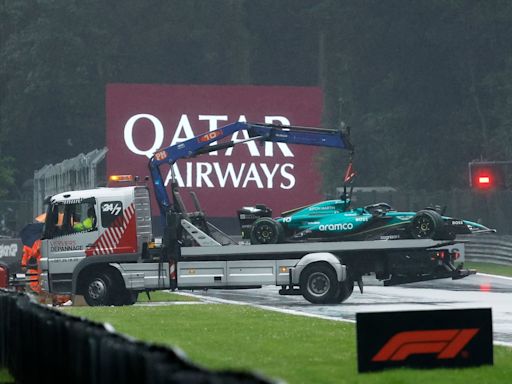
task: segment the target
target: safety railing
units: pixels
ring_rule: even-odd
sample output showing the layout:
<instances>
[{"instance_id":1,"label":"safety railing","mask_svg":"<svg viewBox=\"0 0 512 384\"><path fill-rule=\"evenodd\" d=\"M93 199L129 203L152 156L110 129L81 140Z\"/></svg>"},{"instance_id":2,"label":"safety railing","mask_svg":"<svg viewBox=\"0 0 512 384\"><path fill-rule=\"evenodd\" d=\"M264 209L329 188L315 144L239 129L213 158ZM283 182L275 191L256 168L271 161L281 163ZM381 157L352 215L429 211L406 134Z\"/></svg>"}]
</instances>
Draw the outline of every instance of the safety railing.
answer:
<instances>
[{"instance_id":1,"label":"safety railing","mask_svg":"<svg viewBox=\"0 0 512 384\"><path fill-rule=\"evenodd\" d=\"M504 265L512 265L512 235L499 235L495 234L483 235L461 236L465 243L465 257L467 261L482 262L492 263Z\"/></svg>"}]
</instances>

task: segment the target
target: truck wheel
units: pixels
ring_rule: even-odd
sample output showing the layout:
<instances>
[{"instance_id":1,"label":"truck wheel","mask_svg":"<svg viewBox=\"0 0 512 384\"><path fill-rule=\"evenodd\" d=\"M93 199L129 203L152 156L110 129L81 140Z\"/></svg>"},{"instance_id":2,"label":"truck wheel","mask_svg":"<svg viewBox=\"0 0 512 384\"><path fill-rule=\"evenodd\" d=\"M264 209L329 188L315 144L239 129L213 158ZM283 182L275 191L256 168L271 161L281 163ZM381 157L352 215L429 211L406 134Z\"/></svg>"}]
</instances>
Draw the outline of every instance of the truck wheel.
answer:
<instances>
[{"instance_id":1,"label":"truck wheel","mask_svg":"<svg viewBox=\"0 0 512 384\"><path fill-rule=\"evenodd\" d=\"M339 285L335 271L329 266L325 264L314 264L309 266L301 273L300 280L300 287L303 297L310 302L316 304L323 304L332 303L338 291L338 287Z\"/></svg>"},{"instance_id":2,"label":"truck wheel","mask_svg":"<svg viewBox=\"0 0 512 384\"><path fill-rule=\"evenodd\" d=\"M435 211L431 210L420 210L415 216L412 220L410 230L413 237L414 238L422 239L427 238L431 239L435 237L443 225L443 220L440 214Z\"/></svg>"},{"instance_id":3,"label":"truck wheel","mask_svg":"<svg viewBox=\"0 0 512 384\"><path fill-rule=\"evenodd\" d=\"M111 276L107 273L103 272L99 272L94 274L89 277L85 284L84 298L88 305L93 306L103 306L111 304L112 288L113 286Z\"/></svg>"},{"instance_id":4,"label":"truck wheel","mask_svg":"<svg viewBox=\"0 0 512 384\"><path fill-rule=\"evenodd\" d=\"M283 229L280 223L272 219L273 218L263 217L256 220L251 229L250 236L251 244L275 244L281 242L283 237Z\"/></svg>"}]
</instances>

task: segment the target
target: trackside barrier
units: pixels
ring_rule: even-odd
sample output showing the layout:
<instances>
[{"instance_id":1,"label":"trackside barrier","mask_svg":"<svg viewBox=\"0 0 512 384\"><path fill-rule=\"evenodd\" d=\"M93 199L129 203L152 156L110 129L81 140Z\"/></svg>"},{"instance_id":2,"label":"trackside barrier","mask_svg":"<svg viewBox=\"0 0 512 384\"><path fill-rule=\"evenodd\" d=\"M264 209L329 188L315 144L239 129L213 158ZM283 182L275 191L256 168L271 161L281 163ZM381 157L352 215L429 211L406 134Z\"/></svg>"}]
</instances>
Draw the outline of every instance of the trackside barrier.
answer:
<instances>
[{"instance_id":1,"label":"trackside barrier","mask_svg":"<svg viewBox=\"0 0 512 384\"><path fill-rule=\"evenodd\" d=\"M104 325L68 315L32 301L28 296L0 289L0 367L6 367L17 382L92 383L108 384L115 383L152 383L156 384L175 383L234 383L255 384L272 382L253 373L228 371L214 372L195 365L185 358L176 350L135 340L108 330Z\"/></svg>"},{"instance_id":2,"label":"trackside barrier","mask_svg":"<svg viewBox=\"0 0 512 384\"><path fill-rule=\"evenodd\" d=\"M512 235L499 235L491 234L487 235L481 234L482 235L465 236L461 237L465 243L465 259L468 261L494 263L504 265L512 265Z\"/></svg>"}]
</instances>

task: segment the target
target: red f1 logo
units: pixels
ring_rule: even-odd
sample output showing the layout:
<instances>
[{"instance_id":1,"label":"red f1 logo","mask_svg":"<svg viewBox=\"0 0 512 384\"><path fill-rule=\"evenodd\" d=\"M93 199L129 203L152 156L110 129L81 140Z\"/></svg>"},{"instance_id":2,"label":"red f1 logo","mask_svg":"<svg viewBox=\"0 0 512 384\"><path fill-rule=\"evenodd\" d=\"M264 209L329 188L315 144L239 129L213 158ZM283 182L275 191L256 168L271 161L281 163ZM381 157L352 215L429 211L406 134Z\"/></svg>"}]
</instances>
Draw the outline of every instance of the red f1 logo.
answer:
<instances>
[{"instance_id":1,"label":"red f1 logo","mask_svg":"<svg viewBox=\"0 0 512 384\"><path fill-rule=\"evenodd\" d=\"M432 354L437 353L436 359L451 359L456 357L460 352L479 331L476 327L467 329L453 329L439 330L411 331L401 332L393 336L380 350L371 360L375 362L392 361L402 361L415 354Z\"/></svg>"}]
</instances>

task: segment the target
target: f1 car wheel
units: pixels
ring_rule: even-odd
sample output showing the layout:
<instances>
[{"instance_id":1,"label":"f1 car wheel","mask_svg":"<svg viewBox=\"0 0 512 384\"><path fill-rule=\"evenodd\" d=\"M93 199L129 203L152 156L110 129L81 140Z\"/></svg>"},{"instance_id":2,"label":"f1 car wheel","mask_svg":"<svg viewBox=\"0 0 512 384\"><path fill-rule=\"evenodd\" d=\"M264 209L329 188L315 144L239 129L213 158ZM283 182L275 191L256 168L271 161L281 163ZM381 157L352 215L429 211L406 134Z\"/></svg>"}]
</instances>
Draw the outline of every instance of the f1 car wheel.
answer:
<instances>
[{"instance_id":1,"label":"f1 car wheel","mask_svg":"<svg viewBox=\"0 0 512 384\"><path fill-rule=\"evenodd\" d=\"M415 216L412 220L411 225L411 235L415 238L421 239L428 238L435 238L438 233L443 225L443 220L440 214L435 211L431 210L420 210Z\"/></svg>"},{"instance_id":2,"label":"f1 car wheel","mask_svg":"<svg viewBox=\"0 0 512 384\"><path fill-rule=\"evenodd\" d=\"M316 263L309 266L301 273L300 280L300 286L303 297L310 302L316 304L324 304L333 303L335 298L340 290L339 283L335 271L329 265Z\"/></svg>"},{"instance_id":3,"label":"f1 car wheel","mask_svg":"<svg viewBox=\"0 0 512 384\"><path fill-rule=\"evenodd\" d=\"M255 221L251 229L250 238L251 244L274 244L278 243L282 241L284 232L281 224L271 218L263 217Z\"/></svg>"},{"instance_id":4,"label":"f1 car wheel","mask_svg":"<svg viewBox=\"0 0 512 384\"><path fill-rule=\"evenodd\" d=\"M110 305L111 301L112 291L113 285L111 276L105 272L98 272L93 274L86 280L84 292L83 291L84 298L87 304L91 306L101 306Z\"/></svg>"}]
</instances>

